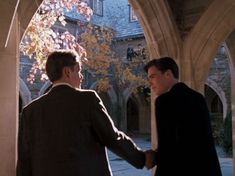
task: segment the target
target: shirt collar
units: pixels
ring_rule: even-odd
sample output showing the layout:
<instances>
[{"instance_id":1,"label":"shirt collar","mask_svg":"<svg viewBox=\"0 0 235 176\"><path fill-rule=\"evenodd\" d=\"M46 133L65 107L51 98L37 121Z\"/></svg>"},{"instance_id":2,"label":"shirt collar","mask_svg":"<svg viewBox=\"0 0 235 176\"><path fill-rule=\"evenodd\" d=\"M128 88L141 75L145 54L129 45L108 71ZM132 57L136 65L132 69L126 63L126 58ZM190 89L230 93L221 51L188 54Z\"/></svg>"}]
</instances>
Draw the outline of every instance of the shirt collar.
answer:
<instances>
[{"instance_id":1,"label":"shirt collar","mask_svg":"<svg viewBox=\"0 0 235 176\"><path fill-rule=\"evenodd\" d=\"M54 83L52 86L52 88L62 85L66 85L74 89L74 87L70 84L65 82L62 82L58 83Z\"/></svg>"}]
</instances>

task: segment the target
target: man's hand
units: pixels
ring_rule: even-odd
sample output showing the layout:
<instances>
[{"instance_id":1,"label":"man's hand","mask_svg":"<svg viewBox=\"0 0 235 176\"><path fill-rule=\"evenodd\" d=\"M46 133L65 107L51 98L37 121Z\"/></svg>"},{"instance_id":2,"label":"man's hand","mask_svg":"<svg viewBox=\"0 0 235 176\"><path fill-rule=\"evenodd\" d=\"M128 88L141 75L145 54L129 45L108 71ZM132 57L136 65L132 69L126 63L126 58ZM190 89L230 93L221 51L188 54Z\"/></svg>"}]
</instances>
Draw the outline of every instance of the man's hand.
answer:
<instances>
[{"instance_id":1,"label":"man's hand","mask_svg":"<svg viewBox=\"0 0 235 176\"><path fill-rule=\"evenodd\" d=\"M154 163L156 152L152 150L146 150L145 153L146 160L145 163L145 167L148 169L150 169L154 167L155 165L155 161Z\"/></svg>"}]
</instances>

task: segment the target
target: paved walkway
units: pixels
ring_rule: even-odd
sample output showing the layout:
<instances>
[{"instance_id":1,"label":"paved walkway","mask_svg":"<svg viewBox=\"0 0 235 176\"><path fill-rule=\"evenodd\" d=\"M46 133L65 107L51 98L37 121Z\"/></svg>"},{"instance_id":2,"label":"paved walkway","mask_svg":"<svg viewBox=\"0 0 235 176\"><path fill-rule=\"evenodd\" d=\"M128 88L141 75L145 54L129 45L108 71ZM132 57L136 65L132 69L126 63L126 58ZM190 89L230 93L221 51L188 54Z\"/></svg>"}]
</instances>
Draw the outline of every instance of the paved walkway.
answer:
<instances>
[{"instance_id":1,"label":"paved walkway","mask_svg":"<svg viewBox=\"0 0 235 176\"><path fill-rule=\"evenodd\" d=\"M124 160L119 157L110 151L108 151L109 158L111 167L112 168L113 176L151 176L151 170L147 170L146 168L142 169L137 169L132 166ZM232 176L232 166L233 162L232 158L226 158L220 149L218 147L217 152L218 150L218 155L222 157L219 158L223 175L224 176ZM143 149L147 149L151 148L151 144L149 140L146 139L146 137L141 137L143 138L136 138L132 139L136 142L137 145Z\"/></svg>"}]
</instances>

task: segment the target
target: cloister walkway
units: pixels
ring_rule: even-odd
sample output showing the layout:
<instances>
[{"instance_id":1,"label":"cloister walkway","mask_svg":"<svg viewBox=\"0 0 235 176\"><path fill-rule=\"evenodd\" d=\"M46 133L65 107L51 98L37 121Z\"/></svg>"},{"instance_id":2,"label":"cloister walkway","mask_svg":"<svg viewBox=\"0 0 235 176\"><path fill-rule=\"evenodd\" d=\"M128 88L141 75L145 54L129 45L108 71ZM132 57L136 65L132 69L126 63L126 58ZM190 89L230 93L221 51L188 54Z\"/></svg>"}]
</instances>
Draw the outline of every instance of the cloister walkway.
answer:
<instances>
[{"instance_id":1,"label":"cloister walkway","mask_svg":"<svg viewBox=\"0 0 235 176\"><path fill-rule=\"evenodd\" d=\"M119 157L110 151L108 151L109 158L112 170L113 176L151 176L151 171L150 171L145 168L141 170L135 168L129 164L124 160ZM217 152L219 156L220 163L223 175L224 176L232 176L232 171L233 161L232 157L226 156L226 155L220 147L217 147ZM150 149L151 147L151 143L148 136L140 136L142 137L137 137L133 138L133 139L139 147L145 150L146 149Z\"/></svg>"}]
</instances>

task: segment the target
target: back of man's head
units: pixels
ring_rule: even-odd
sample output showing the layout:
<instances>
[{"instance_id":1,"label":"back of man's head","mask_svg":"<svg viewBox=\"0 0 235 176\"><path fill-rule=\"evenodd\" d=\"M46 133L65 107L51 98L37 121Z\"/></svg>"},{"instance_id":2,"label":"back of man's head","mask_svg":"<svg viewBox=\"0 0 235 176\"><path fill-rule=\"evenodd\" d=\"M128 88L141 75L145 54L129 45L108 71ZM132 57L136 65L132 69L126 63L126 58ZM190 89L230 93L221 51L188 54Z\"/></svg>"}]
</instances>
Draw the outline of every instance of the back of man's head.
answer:
<instances>
[{"instance_id":1,"label":"back of man's head","mask_svg":"<svg viewBox=\"0 0 235 176\"><path fill-rule=\"evenodd\" d=\"M59 80L62 76L62 72L64 67L69 67L73 68L75 65L79 63L78 56L75 52L68 50L57 50L59 51L55 51L50 54L49 55L46 64L46 72L49 79L52 82Z\"/></svg>"},{"instance_id":2,"label":"back of man's head","mask_svg":"<svg viewBox=\"0 0 235 176\"><path fill-rule=\"evenodd\" d=\"M165 71L170 70L171 70L172 74L173 74L174 78L179 79L179 69L177 64L174 59L173 59L170 57L161 57L163 58L153 59L146 64L144 68L145 71L148 72L148 69L153 66L154 66L159 70L164 73Z\"/></svg>"}]
</instances>

